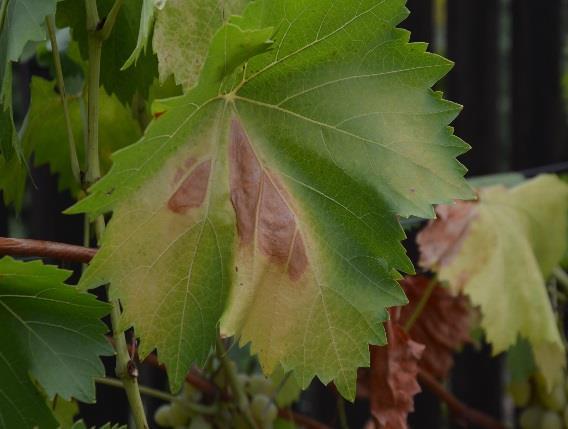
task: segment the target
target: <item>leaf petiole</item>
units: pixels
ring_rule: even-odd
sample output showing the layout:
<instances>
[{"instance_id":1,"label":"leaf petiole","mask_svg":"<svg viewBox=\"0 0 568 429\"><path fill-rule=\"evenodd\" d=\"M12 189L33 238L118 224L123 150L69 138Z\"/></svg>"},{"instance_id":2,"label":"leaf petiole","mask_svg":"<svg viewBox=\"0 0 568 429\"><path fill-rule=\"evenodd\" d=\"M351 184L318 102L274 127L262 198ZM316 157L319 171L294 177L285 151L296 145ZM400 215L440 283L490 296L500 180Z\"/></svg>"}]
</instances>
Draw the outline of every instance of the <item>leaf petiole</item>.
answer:
<instances>
[{"instance_id":1,"label":"leaf petiole","mask_svg":"<svg viewBox=\"0 0 568 429\"><path fill-rule=\"evenodd\" d=\"M85 177L86 185L91 185L100 178L101 174L99 154L99 95L101 60L103 39L97 36L99 19L96 0L85 0L87 29L89 33L88 38L89 69L88 74L88 108L86 160L86 172ZM136 374L131 369L132 361L128 351L124 333L119 327L120 315L120 305L117 299L109 299L112 305L111 314L111 320L112 330L116 352L116 373L121 379L126 392L135 424L138 429L147 429L149 426L146 418L144 406L142 402ZM95 229L97 241L101 240L105 227L104 217L100 215L95 220Z\"/></svg>"},{"instance_id":2,"label":"leaf petiole","mask_svg":"<svg viewBox=\"0 0 568 429\"><path fill-rule=\"evenodd\" d=\"M106 18L104 19L104 23L102 27L98 32L98 36L103 40L108 39L116 22L118 15L123 3L123 0L116 0Z\"/></svg>"},{"instance_id":3,"label":"leaf petiole","mask_svg":"<svg viewBox=\"0 0 568 429\"><path fill-rule=\"evenodd\" d=\"M404 326L404 331L408 333L411 329L422 313L425 307L429 300L434 289L438 283L438 278L434 275L430 280L427 285L414 311L406 322Z\"/></svg>"},{"instance_id":4,"label":"leaf petiole","mask_svg":"<svg viewBox=\"0 0 568 429\"><path fill-rule=\"evenodd\" d=\"M74 179L79 184L81 184L80 169L70 117L67 99L67 95L64 82L61 60L56 35L55 21L53 15L46 17L46 24L52 48L52 53L56 74L56 78L63 109L68 140L70 157L71 168Z\"/></svg>"},{"instance_id":5,"label":"leaf petiole","mask_svg":"<svg viewBox=\"0 0 568 429\"><path fill-rule=\"evenodd\" d=\"M139 389L142 394L159 399L169 402L174 402L179 401L179 398L166 392L145 386L139 386ZM210 406L184 401L183 406L196 413L206 415L214 415L218 412L218 408L216 404ZM100 377L95 379L96 383L110 386L124 389L125 387L123 382L118 379L106 377Z\"/></svg>"},{"instance_id":6,"label":"leaf petiole","mask_svg":"<svg viewBox=\"0 0 568 429\"><path fill-rule=\"evenodd\" d=\"M247 396L238 380L236 372L231 363L221 337L217 336L217 343L216 352L227 377L238 408L245 419L250 428L257 429L257 426L250 412L249 401Z\"/></svg>"}]
</instances>

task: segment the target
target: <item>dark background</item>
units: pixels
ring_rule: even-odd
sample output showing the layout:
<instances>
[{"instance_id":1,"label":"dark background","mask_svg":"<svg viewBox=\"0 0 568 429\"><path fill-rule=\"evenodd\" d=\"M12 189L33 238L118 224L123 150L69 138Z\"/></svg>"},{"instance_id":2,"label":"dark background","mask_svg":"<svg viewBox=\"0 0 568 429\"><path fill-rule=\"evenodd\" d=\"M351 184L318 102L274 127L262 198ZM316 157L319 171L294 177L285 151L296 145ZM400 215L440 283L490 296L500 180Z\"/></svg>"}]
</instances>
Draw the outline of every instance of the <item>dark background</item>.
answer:
<instances>
[{"instance_id":1,"label":"dark background","mask_svg":"<svg viewBox=\"0 0 568 429\"><path fill-rule=\"evenodd\" d=\"M568 0L408 0L411 15L401 26L412 31L411 40L429 42L431 50L450 58L456 63L454 69L438 86L447 98L466 106L454 124L457 134L472 146L472 150L460 159L474 175L541 168L545 171L564 171L568 169L568 139L566 97L562 82L567 71L568 45L567 41ZM17 216L0 205L0 236L12 235L82 244L82 222L77 218L62 215L61 211L72 203L69 195L58 193L56 181L46 167L32 171L35 185L30 187L22 213ZM492 359L490 348L474 349L468 346L457 358L448 387L463 401L498 418L510 418L511 410L503 400L504 371L502 359ZM416 396L416 412L410 416L411 427L417 429L450 428L464 427L455 422L449 423L445 410L431 394L423 393ZM96 406L85 407L84 411L90 424L101 424L109 420L125 422L127 405L122 392L109 388L100 388L102 401ZM306 394L301 409L330 423L335 419L335 397L315 383ZM20 113L25 111L28 101L27 87L30 76L38 70L32 62L16 66L15 74L20 86ZM347 409L354 428L360 427L368 411L364 403ZM158 369L143 369L142 383L161 385L164 381Z\"/></svg>"}]
</instances>

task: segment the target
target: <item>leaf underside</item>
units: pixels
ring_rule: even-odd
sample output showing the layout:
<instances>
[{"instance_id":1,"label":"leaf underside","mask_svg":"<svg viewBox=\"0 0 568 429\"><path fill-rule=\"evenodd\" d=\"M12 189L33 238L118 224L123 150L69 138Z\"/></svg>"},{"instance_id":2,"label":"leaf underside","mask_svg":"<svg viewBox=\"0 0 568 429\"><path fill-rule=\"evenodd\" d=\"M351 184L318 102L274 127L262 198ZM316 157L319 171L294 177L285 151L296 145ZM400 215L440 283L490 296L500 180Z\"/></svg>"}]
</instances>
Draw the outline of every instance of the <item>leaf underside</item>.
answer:
<instances>
[{"instance_id":1,"label":"leaf underside","mask_svg":"<svg viewBox=\"0 0 568 429\"><path fill-rule=\"evenodd\" d=\"M112 171L91 189L91 195L69 211L96 214L114 211L100 250L81 280L83 289L111 282L111 294L123 303L122 327L134 326L141 339L142 356L156 348L169 373L172 389L178 389L190 364L203 362L214 342L220 320L223 333L238 336L243 344L250 341L266 373L281 365L285 371L293 370L298 383L304 388L316 374L325 384L333 379L342 395L354 399L356 367L369 365L368 344L384 344L386 340L382 322L388 318L386 308L407 302L396 280L413 269L400 242L405 237L395 215L431 217L433 204L473 196L463 178L464 168L454 158L468 149L447 126L459 112L459 106L444 100L429 88L452 67L446 59L425 52L425 44L408 44L408 32L394 28L408 14L401 0L325 1L286 0L280 2L258 1L251 4L241 17L233 17L214 36L198 84L185 95L155 103L159 113L139 142L114 154Z\"/></svg>"}]
</instances>

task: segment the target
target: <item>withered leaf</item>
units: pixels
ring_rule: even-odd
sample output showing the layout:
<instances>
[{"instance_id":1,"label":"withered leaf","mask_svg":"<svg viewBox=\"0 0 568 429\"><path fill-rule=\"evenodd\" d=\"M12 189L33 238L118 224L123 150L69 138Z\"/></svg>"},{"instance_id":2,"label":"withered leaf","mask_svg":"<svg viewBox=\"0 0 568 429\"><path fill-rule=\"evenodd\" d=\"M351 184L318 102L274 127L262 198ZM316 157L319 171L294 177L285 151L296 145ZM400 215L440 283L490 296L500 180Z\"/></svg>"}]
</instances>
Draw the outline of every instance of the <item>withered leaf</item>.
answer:
<instances>
[{"instance_id":1,"label":"withered leaf","mask_svg":"<svg viewBox=\"0 0 568 429\"><path fill-rule=\"evenodd\" d=\"M454 295L438 283L434 288L426 304L419 317L410 328L409 334L412 339L426 346L419 365L438 379L445 379L453 364L453 355L462 345L470 340L470 329L471 313L468 299L462 294ZM400 308L398 321L403 326L414 312L431 280L425 276L409 276L402 280L401 284L409 300L409 304Z\"/></svg>"},{"instance_id":2,"label":"withered leaf","mask_svg":"<svg viewBox=\"0 0 568 429\"><path fill-rule=\"evenodd\" d=\"M417 381L418 363L423 352L424 346L412 340L400 326L391 321L387 325L388 346L370 346L371 362L369 385L371 411L376 427L382 429L408 429L407 416L414 408L414 395L421 391L420 387Z\"/></svg>"},{"instance_id":3,"label":"withered leaf","mask_svg":"<svg viewBox=\"0 0 568 429\"><path fill-rule=\"evenodd\" d=\"M562 378L562 369L565 365L565 350L547 292L546 281L563 257L566 247L568 200L568 186L553 175L542 175L509 189L499 186L480 189L478 203L462 203L438 208L439 219L430 223L417 238L421 253L421 264L436 271L440 280L446 282L451 290L468 295L473 305L478 306L481 312L481 325L495 353L503 352L517 342L519 336L529 341L533 348L537 365L551 386Z\"/></svg>"},{"instance_id":4,"label":"withered leaf","mask_svg":"<svg viewBox=\"0 0 568 429\"><path fill-rule=\"evenodd\" d=\"M477 216L476 206L476 202L462 201L457 201L451 205L440 205L435 208L437 219L429 221L428 226L418 233L416 240L420 250L420 258L419 262L420 266L430 268L441 266L449 264L460 248L464 240L467 235L470 223Z\"/></svg>"}]
</instances>

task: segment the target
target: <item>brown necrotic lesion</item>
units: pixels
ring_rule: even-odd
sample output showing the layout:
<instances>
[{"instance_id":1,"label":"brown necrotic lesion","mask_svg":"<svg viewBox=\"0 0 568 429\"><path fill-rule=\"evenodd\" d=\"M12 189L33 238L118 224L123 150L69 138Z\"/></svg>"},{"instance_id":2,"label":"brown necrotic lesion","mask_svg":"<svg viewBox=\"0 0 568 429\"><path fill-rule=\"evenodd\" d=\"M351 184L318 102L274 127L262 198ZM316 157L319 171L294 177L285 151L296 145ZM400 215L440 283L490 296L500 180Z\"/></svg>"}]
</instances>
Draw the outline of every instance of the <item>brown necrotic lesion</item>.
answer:
<instances>
[{"instance_id":1,"label":"brown necrotic lesion","mask_svg":"<svg viewBox=\"0 0 568 429\"><path fill-rule=\"evenodd\" d=\"M306 270L308 263L305 246L294 211L289 203L289 197L283 186L277 179L273 173L264 168L255 153L248 137L238 119L234 118L231 123L230 141L230 183L231 201L236 212L237 226L240 241L243 246L254 245L274 263L282 265L292 280L298 280Z\"/></svg>"},{"instance_id":2,"label":"brown necrotic lesion","mask_svg":"<svg viewBox=\"0 0 568 429\"><path fill-rule=\"evenodd\" d=\"M181 183L175 192L168 201L167 205L170 210L175 213L182 214L186 213L189 209L200 207L204 202L207 192L211 170L211 160L204 160L193 168L191 172ZM179 170L175 176L180 176ZM192 164L190 161L188 169ZM178 177L178 182L182 177Z\"/></svg>"}]
</instances>

